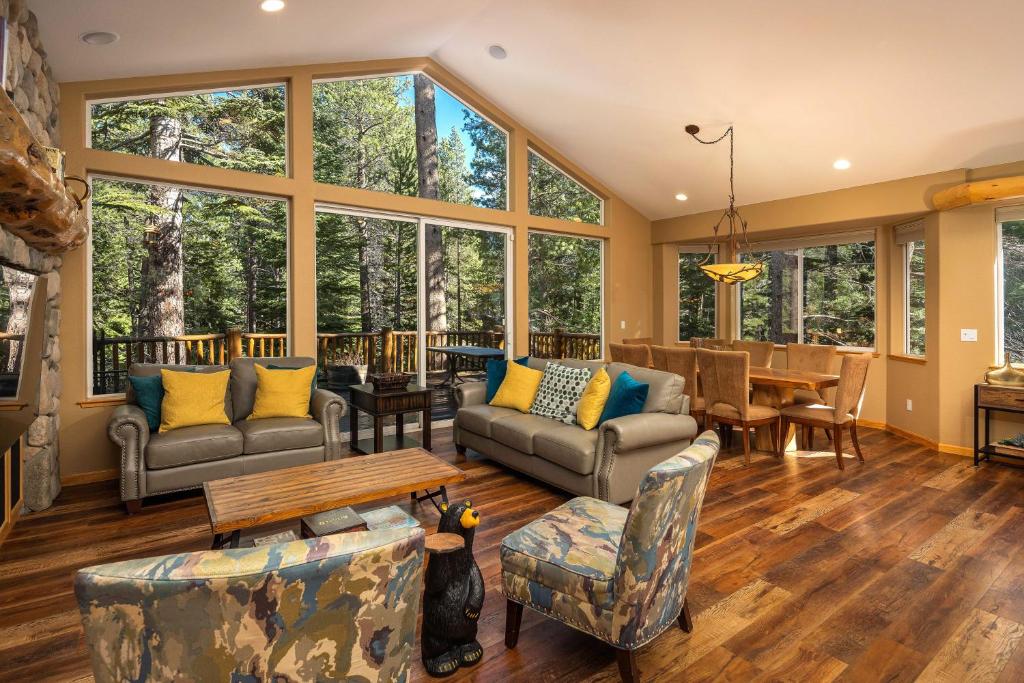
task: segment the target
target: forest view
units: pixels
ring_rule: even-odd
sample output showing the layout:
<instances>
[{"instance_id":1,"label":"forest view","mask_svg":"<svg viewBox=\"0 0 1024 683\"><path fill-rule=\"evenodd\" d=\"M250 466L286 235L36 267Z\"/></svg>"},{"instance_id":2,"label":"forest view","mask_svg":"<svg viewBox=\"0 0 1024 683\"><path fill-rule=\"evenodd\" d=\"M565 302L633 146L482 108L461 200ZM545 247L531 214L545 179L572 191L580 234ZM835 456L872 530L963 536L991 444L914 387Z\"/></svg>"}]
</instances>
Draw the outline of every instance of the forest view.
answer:
<instances>
[{"instance_id":1,"label":"forest view","mask_svg":"<svg viewBox=\"0 0 1024 683\"><path fill-rule=\"evenodd\" d=\"M287 254L287 202L263 198L142 182L96 178L92 203L93 328L95 337L164 338L203 333L223 334L229 326L260 333L286 332ZM502 210L507 208L507 134L419 74L314 83L314 177L319 182ZM286 175L286 89L282 84L90 104L90 145L98 149L261 174ZM323 332L375 332L385 327L416 328L416 224L322 212L317 218L317 277L318 329ZM425 239L426 329L491 330L504 324L504 236L499 234L427 224ZM600 201L553 166L530 161L530 209L569 220L600 222ZM593 273L546 288L538 309L543 320L597 329L599 299L575 286L601 276L597 265ZM552 263L530 256L531 267L556 276L594 262L591 244L569 239L550 253Z\"/></svg>"},{"instance_id":2,"label":"forest view","mask_svg":"<svg viewBox=\"0 0 1024 683\"><path fill-rule=\"evenodd\" d=\"M708 338L716 336L715 313L715 283L699 267L706 257L707 253L680 253L678 268L679 296L679 341L686 341L694 337Z\"/></svg>"},{"instance_id":3,"label":"forest view","mask_svg":"<svg viewBox=\"0 0 1024 683\"><path fill-rule=\"evenodd\" d=\"M746 261L764 259L766 263L763 275L741 285L741 321L743 338L773 342L780 344L795 342L865 348L873 348L875 337L875 309L876 293L874 241L781 251L755 252L743 256Z\"/></svg>"},{"instance_id":4,"label":"forest view","mask_svg":"<svg viewBox=\"0 0 1024 683\"><path fill-rule=\"evenodd\" d=\"M1013 362L1024 362L1024 221L1008 221L1001 224L1003 283L1003 337L1004 351L1011 354Z\"/></svg>"}]
</instances>

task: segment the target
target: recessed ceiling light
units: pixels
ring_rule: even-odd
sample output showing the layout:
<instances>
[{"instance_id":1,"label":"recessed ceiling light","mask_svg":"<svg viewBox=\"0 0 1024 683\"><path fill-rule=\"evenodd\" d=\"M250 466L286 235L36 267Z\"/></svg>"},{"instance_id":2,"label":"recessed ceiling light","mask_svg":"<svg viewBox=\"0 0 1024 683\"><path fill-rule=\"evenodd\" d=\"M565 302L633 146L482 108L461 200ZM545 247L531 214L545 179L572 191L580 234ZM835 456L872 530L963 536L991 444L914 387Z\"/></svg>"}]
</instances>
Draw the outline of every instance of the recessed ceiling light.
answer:
<instances>
[{"instance_id":1,"label":"recessed ceiling light","mask_svg":"<svg viewBox=\"0 0 1024 683\"><path fill-rule=\"evenodd\" d=\"M285 0L262 0L259 5L260 9L266 12L276 12L285 8Z\"/></svg>"},{"instance_id":2,"label":"recessed ceiling light","mask_svg":"<svg viewBox=\"0 0 1024 683\"><path fill-rule=\"evenodd\" d=\"M836 160L833 164L833 168L837 170L846 170L851 167L851 163L849 160L842 158Z\"/></svg>"},{"instance_id":3,"label":"recessed ceiling light","mask_svg":"<svg viewBox=\"0 0 1024 683\"><path fill-rule=\"evenodd\" d=\"M83 43L96 46L111 44L119 40L119 35L113 32L99 31L82 33L79 37Z\"/></svg>"},{"instance_id":4,"label":"recessed ceiling light","mask_svg":"<svg viewBox=\"0 0 1024 683\"><path fill-rule=\"evenodd\" d=\"M493 59L504 60L507 56L507 51L500 45L495 44L488 47L488 52Z\"/></svg>"},{"instance_id":5,"label":"recessed ceiling light","mask_svg":"<svg viewBox=\"0 0 1024 683\"><path fill-rule=\"evenodd\" d=\"M678 193L675 195L675 199L679 201L685 201L689 198L686 194L682 193Z\"/></svg>"}]
</instances>

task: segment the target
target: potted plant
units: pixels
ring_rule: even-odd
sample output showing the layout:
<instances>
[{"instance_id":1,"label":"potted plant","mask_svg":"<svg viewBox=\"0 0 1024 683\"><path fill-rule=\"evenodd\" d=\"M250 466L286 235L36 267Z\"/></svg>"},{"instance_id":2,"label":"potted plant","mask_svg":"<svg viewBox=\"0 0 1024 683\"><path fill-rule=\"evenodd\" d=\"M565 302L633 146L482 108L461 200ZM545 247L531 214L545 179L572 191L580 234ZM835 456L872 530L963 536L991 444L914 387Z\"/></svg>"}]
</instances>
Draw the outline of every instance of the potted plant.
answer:
<instances>
[{"instance_id":1,"label":"potted plant","mask_svg":"<svg viewBox=\"0 0 1024 683\"><path fill-rule=\"evenodd\" d=\"M365 383L368 371L368 367L361 355L350 352L346 352L335 358L335 363L326 365L328 389L335 392L344 390L353 385Z\"/></svg>"}]
</instances>

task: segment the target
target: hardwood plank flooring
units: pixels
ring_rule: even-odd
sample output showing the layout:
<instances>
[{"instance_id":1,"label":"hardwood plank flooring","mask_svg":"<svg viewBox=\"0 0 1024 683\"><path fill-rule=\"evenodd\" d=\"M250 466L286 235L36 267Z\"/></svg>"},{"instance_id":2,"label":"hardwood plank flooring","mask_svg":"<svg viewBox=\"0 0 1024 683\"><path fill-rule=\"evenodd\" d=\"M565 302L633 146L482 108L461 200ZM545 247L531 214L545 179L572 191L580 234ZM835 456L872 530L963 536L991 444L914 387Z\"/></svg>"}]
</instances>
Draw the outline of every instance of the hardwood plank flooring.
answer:
<instances>
[{"instance_id":1,"label":"hardwood plank flooring","mask_svg":"<svg viewBox=\"0 0 1024 683\"><path fill-rule=\"evenodd\" d=\"M861 439L867 464L848 459L845 472L837 470L832 452L808 451L790 454L782 461L760 452L746 468L739 448L723 453L713 473L703 509L688 595L695 623L691 635L673 627L640 652L639 663L644 681L931 681L935 680L1020 681L1024 668L1024 470L989 463L976 470L965 458L941 454L887 433L864 428ZM147 505L141 515L125 516L114 482L67 487L50 510L23 517L0 549L0 681L91 681L72 586L74 570L95 563L207 548L211 539L202 495L177 495ZM457 672L453 680L517 680L618 681L614 652L594 639L526 609L517 650L507 651L503 643L505 609L500 590L499 544L504 536L566 500L569 496L471 453L464 459L455 453L449 428L434 433L435 453L464 470L468 479L449 490L456 499L471 498L483 517L474 549L486 583L487 597L479 624L484 658L475 668ZM400 505L433 531L439 516L429 503L414 504L402 495L386 502ZM430 680L416 660L412 679Z\"/></svg>"}]
</instances>

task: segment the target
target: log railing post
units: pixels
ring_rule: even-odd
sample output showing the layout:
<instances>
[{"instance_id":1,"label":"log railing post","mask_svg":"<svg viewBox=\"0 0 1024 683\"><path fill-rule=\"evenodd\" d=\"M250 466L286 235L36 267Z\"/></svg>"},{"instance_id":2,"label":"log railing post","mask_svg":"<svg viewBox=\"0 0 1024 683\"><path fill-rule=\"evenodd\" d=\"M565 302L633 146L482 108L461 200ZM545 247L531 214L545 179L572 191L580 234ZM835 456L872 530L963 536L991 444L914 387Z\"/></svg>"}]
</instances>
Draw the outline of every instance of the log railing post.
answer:
<instances>
[{"instance_id":1,"label":"log railing post","mask_svg":"<svg viewBox=\"0 0 1024 683\"><path fill-rule=\"evenodd\" d=\"M232 327L227 329L225 343L227 359L228 362L242 356L242 335L241 328L237 327Z\"/></svg>"},{"instance_id":2,"label":"log railing post","mask_svg":"<svg viewBox=\"0 0 1024 683\"><path fill-rule=\"evenodd\" d=\"M394 372L395 368L395 338L394 331L391 327L386 327L381 330L382 343L381 341L382 357L381 368L383 372L387 373Z\"/></svg>"},{"instance_id":3,"label":"log railing post","mask_svg":"<svg viewBox=\"0 0 1024 683\"><path fill-rule=\"evenodd\" d=\"M565 357L565 351L564 346L566 341L564 337L565 331L561 328L556 328L554 331L552 350L553 358L560 359Z\"/></svg>"}]
</instances>

